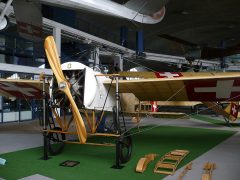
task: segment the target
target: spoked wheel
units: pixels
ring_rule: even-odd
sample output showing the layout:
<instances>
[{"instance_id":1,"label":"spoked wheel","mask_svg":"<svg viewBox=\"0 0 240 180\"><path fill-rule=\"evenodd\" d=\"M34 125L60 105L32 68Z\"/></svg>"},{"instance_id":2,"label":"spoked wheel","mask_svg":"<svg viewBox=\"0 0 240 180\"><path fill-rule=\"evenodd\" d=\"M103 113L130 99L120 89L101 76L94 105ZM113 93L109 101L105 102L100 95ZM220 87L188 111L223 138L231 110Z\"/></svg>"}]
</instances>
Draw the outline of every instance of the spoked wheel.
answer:
<instances>
[{"instance_id":1,"label":"spoked wheel","mask_svg":"<svg viewBox=\"0 0 240 180\"><path fill-rule=\"evenodd\" d=\"M132 149L132 139L129 133L124 133L124 134L120 136L119 140L120 146L120 161L121 163L125 163L129 161L131 157Z\"/></svg>"},{"instance_id":2,"label":"spoked wheel","mask_svg":"<svg viewBox=\"0 0 240 180\"><path fill-rule=\"evenodd\" d=\"M61 153L63 149L65 144L64 143L63 141L65 140L65 134L61 134L52 132L49 132L48 135L48 142L47 140L48 146L48 150L51 156L52 155L56 155ZM56 127L51 130L54 130L61 131L62 129L60 127Z\"/></svg>"}]
</instances>

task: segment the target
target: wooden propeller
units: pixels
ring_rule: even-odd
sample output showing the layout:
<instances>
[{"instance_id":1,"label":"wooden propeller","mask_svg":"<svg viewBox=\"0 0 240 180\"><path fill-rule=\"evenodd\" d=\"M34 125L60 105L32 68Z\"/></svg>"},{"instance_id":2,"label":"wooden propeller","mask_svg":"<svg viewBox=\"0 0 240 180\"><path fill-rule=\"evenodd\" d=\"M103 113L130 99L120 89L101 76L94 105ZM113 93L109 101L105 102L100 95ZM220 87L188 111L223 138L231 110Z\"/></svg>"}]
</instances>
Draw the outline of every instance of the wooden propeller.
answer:
<instances>
[{"instance_id":1,"label":"wooden propeller","mask_svg":"<svg viewBox=\"0 0 240 180\"><path fill-rule=\"evenodd\" d=\"M57 50L55 42L53 36L48 36L45 40L44 46L48 61L55 76L57 80L58 84L58 88L65 93L69 100L71 108L73 115L74 120L78 135L79 140L81 143L85 143L87 139L87 134L85 125L79 111L77 106L74 100L70 91L69 84L64 75L61 68L60 61Z\"/></svg>"}]
</instances>

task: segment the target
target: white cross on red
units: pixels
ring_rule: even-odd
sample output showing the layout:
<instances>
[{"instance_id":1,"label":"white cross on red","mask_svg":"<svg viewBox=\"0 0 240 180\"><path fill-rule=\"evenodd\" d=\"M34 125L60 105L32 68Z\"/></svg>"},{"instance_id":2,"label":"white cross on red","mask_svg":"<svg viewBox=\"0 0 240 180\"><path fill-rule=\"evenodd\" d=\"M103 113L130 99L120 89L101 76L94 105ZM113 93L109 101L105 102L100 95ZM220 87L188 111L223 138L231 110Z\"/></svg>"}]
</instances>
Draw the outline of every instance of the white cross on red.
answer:
<instances>
[{"instance_id":1,"label":"white cross on red","mask_svg":"<svg viewBox=\"0 0 240 180\"><path fill-rule=\"evenodd\" d=\"M236 114L237 110L236 111L236 106L234 105L233 104L232 109L233 114Z\"/></svg>"},{"instance_id":2,"label":"white cross on red","mask_svg":"<svg viewBox=\"0 0 240 180\"><path fill-rule=\"evenodd\" d=\"M157 101L152 101L150 102L152 106L151 109L152 112L157 112L158 108L157 110Z\"/></svg>"},{"instance_id":3,"label":"white cross on red","mask_svg":"<svg viewBox=\"0 0 240 180\"><path fill-rule=\"evenodd\" d=\"M173 72L155 72L155 75L159 78L175 78L180 77L183 75L181 73Z\"/></svg>"},{"instance_id":4,"label":"white cross on red","mask_svg":"<svg viewBox=\"0 0 240 180\"><path fill-rule=\"evenodd\" d=\"M234 92L240 92L240 86L233 86L234 82L234 80L218 80L217 83L218 84L214 87L198 87L194 88L194 92L199 93L204 93L215 92L216 94L216 98L219 99L223 99L221 98L227 99L231 97L231 93Z\"/></svg>"},{"instance_id":5,"label":"white cross on red","mask_svg":"<svg viewBox=\"0 0 240 180\"><path fill-rule=\"evenodd\" d=\"M238 108L239 108L237 104L236 106L236 104L232 102L231 105L231 107L230 114L236 118L237 118L238 114Z\"/></svg>"}]
</instances>

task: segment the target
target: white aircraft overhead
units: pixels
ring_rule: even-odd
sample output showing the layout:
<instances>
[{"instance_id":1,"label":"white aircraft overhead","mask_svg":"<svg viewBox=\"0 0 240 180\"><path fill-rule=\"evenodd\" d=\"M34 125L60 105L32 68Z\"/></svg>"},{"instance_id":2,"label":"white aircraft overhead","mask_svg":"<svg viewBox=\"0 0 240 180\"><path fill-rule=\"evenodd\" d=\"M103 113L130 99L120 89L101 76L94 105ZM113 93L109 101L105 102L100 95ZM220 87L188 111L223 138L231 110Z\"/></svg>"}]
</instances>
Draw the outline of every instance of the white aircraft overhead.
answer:
<instances>
[{"instance_id":1,"label":"white aircraft overhead","mask_svg":"<svg viewBox=\"0 0 240 180\"><path fill-rule=\"evenodd\" d=\"M3 9L0 16L0 31L5 29L8 25L8 20L7 16L9 15L8 10L11 6L12 3L18 28L20 35L26 38L30 39L34 41L38 41L42 40L42 18L41 5L44 4L69 8L76 10L85 10L91 12L112 16L127 19L131 21L135 21L140 23L149 24L155 24L159 22L164 18L165 14L165 4L170 0L159 0L159 7L156 8L159 9L155 12L149 12L149 10L147 14L142 14L141 11L144 7L151 3L141 1L131 0L122 5L118 3L108 0L54 0L36 0L32 1L22 0L8 0Z\"/></svg>"}]
</instances>

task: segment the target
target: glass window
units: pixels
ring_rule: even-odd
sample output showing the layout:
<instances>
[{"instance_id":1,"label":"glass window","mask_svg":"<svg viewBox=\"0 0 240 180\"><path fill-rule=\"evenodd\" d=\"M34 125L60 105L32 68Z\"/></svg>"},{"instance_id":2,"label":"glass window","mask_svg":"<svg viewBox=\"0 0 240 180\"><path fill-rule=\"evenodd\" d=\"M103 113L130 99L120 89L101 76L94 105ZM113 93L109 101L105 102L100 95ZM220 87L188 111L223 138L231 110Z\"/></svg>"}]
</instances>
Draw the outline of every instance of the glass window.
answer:
<instances>
[{"instance_id":1,"label":"glass window","mask_svg":"<svg viewBox=\"0 0 240 180\"><path fill-rule=\"evenodd\" d=\"M31 111L31 101L29 100L19 100L20 102L20 107L21 111Z\"/></svg>"},{"instance_id":2,"label":"glass window","mask_svg":"<svg viewBox=\"0 0 240 180\"><path fill-rule=\"evenodd\" d=\"M18 103L16 102L19 102L15 99L10 99L3 97L3 112L14 112L18 111Z\"/></svg>"}]
</instances>

